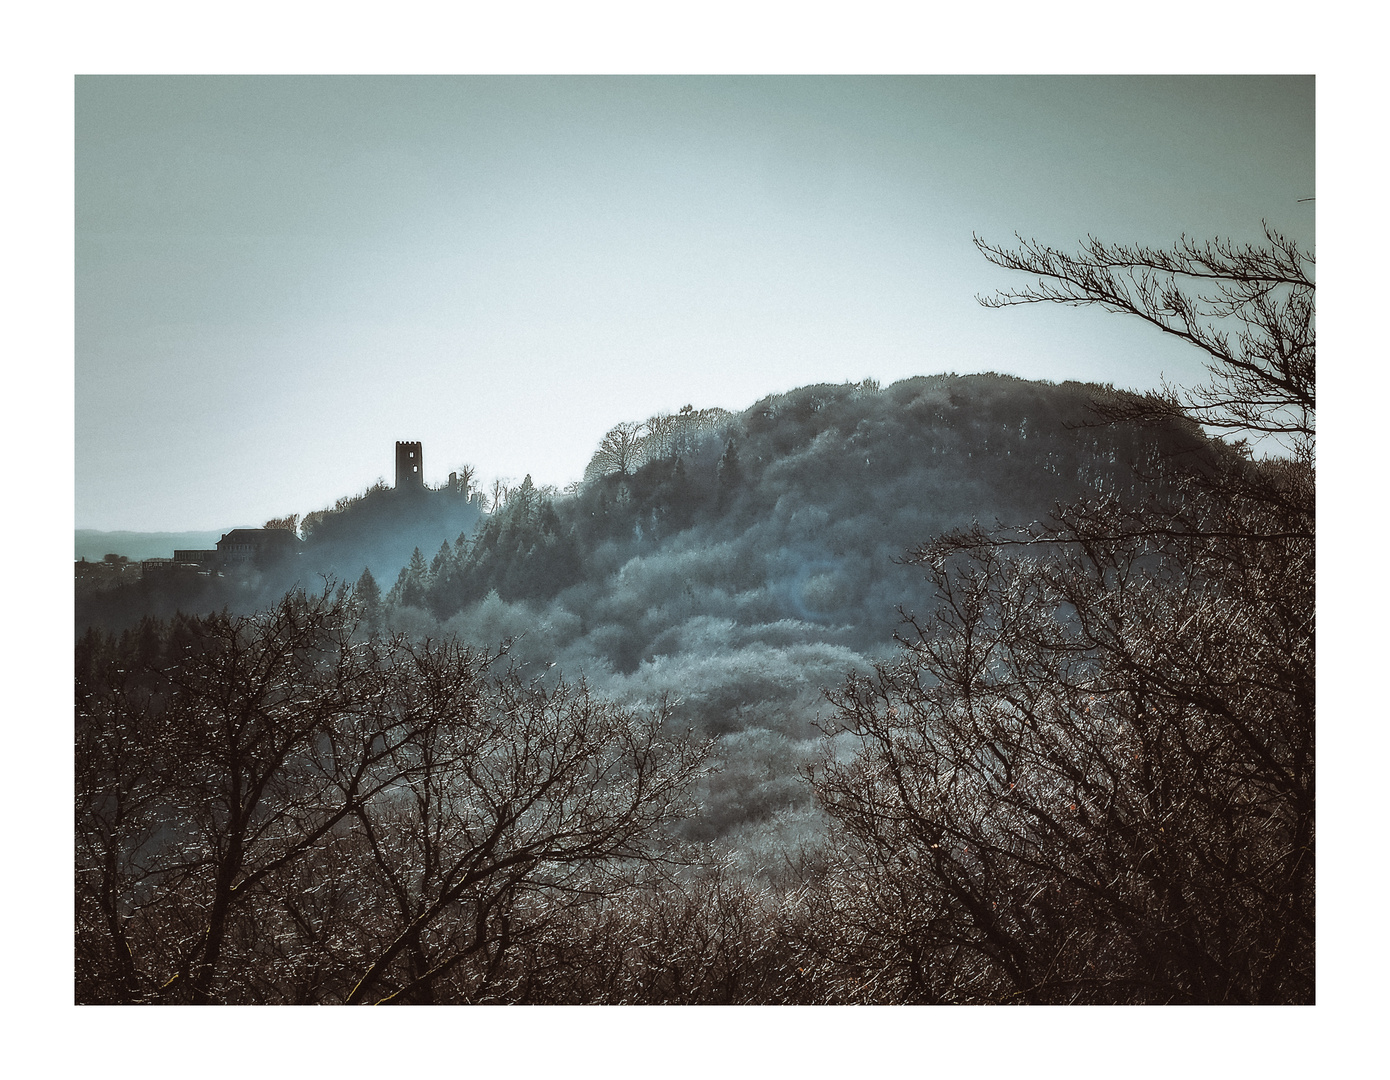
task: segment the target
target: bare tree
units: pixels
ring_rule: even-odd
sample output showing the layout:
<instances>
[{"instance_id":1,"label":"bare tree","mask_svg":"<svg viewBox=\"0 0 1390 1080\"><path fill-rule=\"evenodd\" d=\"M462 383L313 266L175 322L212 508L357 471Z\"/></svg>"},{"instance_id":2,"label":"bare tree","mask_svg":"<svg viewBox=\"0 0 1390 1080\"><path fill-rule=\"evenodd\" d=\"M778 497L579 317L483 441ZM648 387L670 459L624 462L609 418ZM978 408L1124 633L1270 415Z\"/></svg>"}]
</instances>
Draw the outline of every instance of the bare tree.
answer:
<instances>
[{"instance_id":1,"label":"bare tree","mask_svg":"<svg viewBox=\"0 0 1390 1080\"><path fill-rule=\"evenodd\" d=\"M1136 419L1189 415L1209 428L1274 437L1296 460L1312 462L1315 436L1315 258L1267 225L1265 245L1237 244L1228 240L1197 241L1184 237L1169 251L1138 245L1106 244L1092 237L1073 255L1021 237L1016 248L995 246L976 236L975 246L994 264L1038 276L1035 284L981 298L984 306L999 307L1046 302L1076 306L1093 305L1136 316L1207 353L1211 380L1204 386L1149 396L1142 409L1127 403L1124 414Z\"/></svg>"},{"instance_id":2,"label":"bare tree","mask_svg":"<svg viewBox=\"0 0 1390 1080\"><path fill-rule=\"evenodd\" d=\"M687 810L685 792L703 760L703 747L664 736L665 713L642 716L593 699L585 687L562 684L548 691L513 674L477 688L474 654L452 645L416 649L404 673L402 709L421 719L413 738L396 753L407 783L395 798L382 797L360 810L361 833L370 847L369 880L381 891L370 923L384 929L346 1002L436 1000L436 990L447 986L451 1000L480 1001L503 995L509 948L529 933L527 913L538 909L537 896L602 895L620 881L623 865L661 856L657 829Z\"/></svg>"},{"instance_id":3,"label":"bare tree","mask_svg":"<svg viewBox=\"0 0 1390 1080\"><path fill-rule=\"evenodd\" d=\"M980 246L993 261L1040 274L1038 286L989 303L1093 303L1142 316L1204 349L1213 360L1210 386L1104 416L1268 433L1282 439L1291 457L1257 460L1221 441L1160 464L1146 500L1103 498L1057 509L1049 521L1013 531L968 530L922 546L908 557L934 584L942 606L929 621L909 620L900 658L834 693L840 730L859 738L862 752L852 763L830 758L815 777L846 857L827 894L840 929L825 950L845 981L872 970L878 1000L989 1001L1311 1002L1314 994L1314 401L1312 285L1297 268L1310 261L1271 231L1269 251L1182 242L1172 254L1091 244L1075 259L1031 244L1016 253ZM1162 278L1166 273L1216 283L1205 307ZM1238 324L1234 334L1201 321L1224 316Z\"/></svg>"},{"instance_id":4,"label":"bare tree","mask_svg":"<svg viewBox=\"0 0 1390 1080\"><path fill-rule=\"evenodd\" d=\"M623 477L632 472L640 462L640 456L645 427L644 423L624 422L617 425L605 435L586 469L586 479L615 473Z\"/></svg>"},{"instance_id":5,"label":"bare tree","mask_svg":"<svg viewBox=\"0 0 1390 1080\"><path fill-rule=\"evenodd\" d=\"M124 1000L208 1002L236 997L233 953L256 944L238 931L269 878L322 842L358 803L395 779L381 771L400 732L399 724L375 710L381 678L380 656L354 640L353 614L344 595L326 590L320 596L290 593L273 610L253 617L212 616L173 624L163 641L113 660L78 686L78 953L88 947L120 959ZM98 970L86 976L92 984L103 982Z\"/></svg>"},{"instance_id":6,"label":"bare tree","mask_svg":"<svg viewBox=\"0 0 1390 1080\"><path fill-rule=\"evenodd\" d=\"M469 463L462 463L454 473L456 486L455 490L467 498L473 491L473 487L477 477L477 468Z\"/></svg>"},{"instance_id":7,"label":"bare tree","mask_svg":"<svg viewBox=\"0 0 1390 1080\"><path fill-rule=\"evenodd\" d=\"M628 866L669 857L661 829L687 809L685 792L702 767L705 746L669 735L664 711L642 716L593 699L583 686L544 687L489 671L498 658L451 642L417 644L360 633L351 597L328 591L316 598L293 593L262 616L185 619L124 640L87 641L79 664L76 787L78 1000L113 1002L326 1002L484 1000L493 992L510 948L559 897L600 895L621 885Z\"/></svg>"},{"instance_id":8,"label":"bare tree","mask_svg":"<svg viewBox=\"0 0 1390 1080\"><path fill-rule=\"evenodd\" d=\"M300 518L299 514L291 514L283 517L271 519L265 522L263 527L268 530L286 530L297 534Z\"/></svg>"},{"instance_id":9,"label":"bare tree","mask_svg":"<svg viewBox=\"0 0 1390 1080\"><path fill-rule=\"evenodd\" d=\"M843 728L860 738L865 753L852 767L830 763L819 779L821 796L878 892L872 902L894 916L870 921L904 973L903 993L911 997L911 964L956 965L954 977L916 975L922 999L1052 1001L1307 1001L1312 996L1314 765L1311 545L1232 537L1212 550L1211 540L1156 543L1114 500L1065 511L1050 527L1021 534L1044 549L1018 558L992 534L959 535L915 553L944 601L931 624L912 622L901 660L833 695ZM1239 533L1250 525L1235 514L1206 522L1212 532Z\"/></svg>"},{"instance_id":10,"label":"bare tree","mask_svg":"<svg viewBox=\"0 0 1390 1080\"><path fill-rule=\"evenodd\" d=\"M494 479L490 491L489 509L494 512L500 510L510 497L512 488L508 479L500 477Z\"/></svg>"},{"instance_id":11,"label":"bare tree","mask_svg":"<svg viewBox=\"0 0 1390 1080\"><path fill-rule=\"evenodd\" d=\"M644 426L645 434L642 445L642 457L644 462L664 459L675 455L680 422L678 418L668 413L660 413L646 419Z\"/></svg>"}]
</instances>

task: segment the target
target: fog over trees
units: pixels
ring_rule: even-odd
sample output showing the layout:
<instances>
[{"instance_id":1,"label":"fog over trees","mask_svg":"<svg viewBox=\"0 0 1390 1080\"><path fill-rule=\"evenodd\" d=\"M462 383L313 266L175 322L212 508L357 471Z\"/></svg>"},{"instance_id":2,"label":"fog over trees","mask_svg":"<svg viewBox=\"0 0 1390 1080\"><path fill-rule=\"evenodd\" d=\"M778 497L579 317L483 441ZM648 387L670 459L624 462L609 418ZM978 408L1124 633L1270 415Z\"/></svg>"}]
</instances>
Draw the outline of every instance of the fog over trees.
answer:
<instances>
[{"instance_id":1,"label":"fog over trees","mask_svg":"<svg viewBox=\"0 0 1390 1080\"><path fill-rule=\"evenodd\" d=\"M77 659L77 999L108 1002L1312 1002L1314 994L1314 290L1312 258L1271 230L1260 247L1185 241L1165 250L1090 243L1073 255L1028 242L979 249L1031 282L984 302L1090 304L1140 317L1208 354L1210 382L1143 396L1106 386L974 375L800 387L736 412L693 408L613 425L580 482L565 494L522 481L405 493L377 486L303 519L301 553L242 578L171 575L79 596Z\"/></svg>"}]
</instances>

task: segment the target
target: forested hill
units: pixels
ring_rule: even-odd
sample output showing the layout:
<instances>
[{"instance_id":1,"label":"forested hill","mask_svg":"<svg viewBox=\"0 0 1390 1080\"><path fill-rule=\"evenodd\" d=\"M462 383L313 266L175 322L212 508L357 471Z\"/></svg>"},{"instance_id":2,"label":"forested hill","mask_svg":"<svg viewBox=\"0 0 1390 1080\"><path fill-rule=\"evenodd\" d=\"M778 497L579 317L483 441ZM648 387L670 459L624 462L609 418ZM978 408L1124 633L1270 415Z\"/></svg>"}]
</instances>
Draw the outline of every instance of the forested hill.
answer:
<instances>
[{"instance_id":1,"label":"forested hill","mask_svg":"<svg viewBox=\"0 0 1390 1080\"><path fill-rule=\"evenodd\" d=\"M522 650L597 672L634 676L642 667L743 639L814 642L863 652L888 646L900 606L914 607L925 596L895 560L908 549L969 522L1018 524L1045 516L1055 502L1092 491L1140 495L1163 457L1157 440L1200 442L1192 431L1096 425L1092 401L1115 392L1092 384L1050 384L990 375L914 377L881 389L874 383L810 386L766 398L738 415L714 409L617 426L600 448L577 490L563 497L524 482L503 493L487 515L479 492L459 491L396 492L380 485L305 518L303 550L293 564L253 582L157 585L83 602L77 624L130 625L144 614L254 608L296 583L312 590L326 577L355 582L367 566L381 584L388 621L423 630L445 624L478 640L525 636Z\"/></svg>"},{"instance_id":2,"label":"forested hill","mask_svg":"<svg viewBox=\"0 0 1390 1080\"><path fill-rule=\"evenodd\" d=\"M895 560L908 549L971 521L1021 523L1044 517L1056 501L1099 492L1142 497L1165 452L1200 441L1191 430L1096 426L1092 401L1113 391L1092 385L1035 383L997 375L914 377L881 390L873 384L815 385L768 398L686 439L659 419L626 427L638 433L624 458L601 450L577 494L548 499L525 481L469 537L420 555L402 572L386 600L399 619L441 622L483 637L527 633L554 656L577 647L586 667L630 675L675 654L692 651L693 637L713 634L708 646L746 635L812 639L862 650L888 645L899 607L921 596ZM639 434L659 429L659 444Z\"/></svg>"},{"instance_id":3,"label":"forested hill","mask_svg":"<svg viewBox=\"0 0 1390 1080\"><path fill-rule=\"evenodd\" d=\"M1038 383L995 375L938 375L879 387L873 383L811 386L766 398L738 415L712 409L620 425L605 439L577 490L563 497L523 481L483 514L479 497L466 491L407 493L377 488L306 519L303 553L296 559L299 584L314 591L326 571L357 585L371 624L424 637L451 634L482 645L513 639L512 656L536 669L584 677L605 695L636 703L669 696L696 730L720 735L726 770L709 782L702 828L715 831L758 820L805 797L793 771L810 744L824 689L890 653L903 610L924 612L932 603L921 573L896 561L909 549L971 522L1018 524L1044 518L1055 503L1104 492L1142 499L1171 451L1205 445L1195 429L1096 425L1092 402L1115 392L1095 385ZM294 581L279 573L253 584L200 577L194 593L146 583L79 601L78 625L132 626L143 611L166 616L174 605L191 612L264 605ZM360 575L365 565L380 579L380 602Z\"/></svg>"},{"instance_id":4,"label":"forested hill","mask_svg":"<svg viewBox=\"0 0 1390 1080\"><path fill-rule=\"evenodd\" d=\"M706 794L704 827L715 831L763 816L806 796L794 778L794 764L810 747L825 688L891 652L903 609L922 613L933 604L920 571L900 565L906 551L954 528L1041 520L1057 501L1104 493L1143 499L1172 451L1206 445L1194 429L1097 426L1092 401L1114 392L1094 385L1040 383L993 375L912 378L882 389L872 384L811 386L768 398L690 434L663 418L623 427L630 439L607 438L577 494L547 499L524 482L463 541L415 557L385 596L381 616L388 625L420 635L450 633L478 643L514 638L513 655L542 669L551 663L570 676L585 675L601 692L633 703L678 698L685 721L721 739L723 771Z\"/></svg>"},{"instance_id":5,"label":"forested hill","mask_svg":"<svg viewBox=\"0 0 1390 1080\"><path fill-rule=\"evenodd\" d=\"M129 584L94 592L78 589L75 622L80 635L89 625L108 630L128 630L146 616L168 618L176 613L201 614L226 609L234 613L248 613L271 606L290 588L321 589L325 582L354 582L365 570L392 579L418 546L432 550L443 541L456 539L473 529L482 513L480 497L456 485L452 488L397 491L378 483L359 494L339 499L335 506L307 515L300 528L304 539L294 556L239 569L234 575L214 577L185 570L158 573ZM153 552L140 548L144 557L169 556L178 545L167 539ZM218 534L207 540L187 547L212 547ZM149 534L169 538L196 534Z\"/></svg>"}]
</instances>

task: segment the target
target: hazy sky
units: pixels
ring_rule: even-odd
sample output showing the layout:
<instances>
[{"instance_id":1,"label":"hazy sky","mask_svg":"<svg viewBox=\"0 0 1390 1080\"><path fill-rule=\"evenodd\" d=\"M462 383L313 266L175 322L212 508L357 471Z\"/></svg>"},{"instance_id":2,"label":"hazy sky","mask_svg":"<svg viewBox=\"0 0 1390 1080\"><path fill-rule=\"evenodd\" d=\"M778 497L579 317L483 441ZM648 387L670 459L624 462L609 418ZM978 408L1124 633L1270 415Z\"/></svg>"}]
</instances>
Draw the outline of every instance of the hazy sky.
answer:
<instances>
[{"instance_id":1,"label":"hazy sky","mask_svg":"<svg viewBox=\"0 0 1390 1080\"><path fill-rule=\"evenodd\" d=\"M1314 196L1314 91L1312 78L653 77L649 78L79 77L76 89L76 526L156 530L258 525L269 516L317 509L393 473L395 439L422 440L430 483L467 460L482 473L561 485L578 478L601 435L615 423L690 404L740 409L766 394L813 382L993 370L1034 378L1099 380L1137 388L1198 378L1200 357L1121 317L1052 307L987 312L973 297L1018 282L977 255L970 233L1005 241L1016 231L1065 247L1085 236L1166 244L1180 235L1258 238L1262 219L1312 246Z\"/></svg>"}]
</instances>

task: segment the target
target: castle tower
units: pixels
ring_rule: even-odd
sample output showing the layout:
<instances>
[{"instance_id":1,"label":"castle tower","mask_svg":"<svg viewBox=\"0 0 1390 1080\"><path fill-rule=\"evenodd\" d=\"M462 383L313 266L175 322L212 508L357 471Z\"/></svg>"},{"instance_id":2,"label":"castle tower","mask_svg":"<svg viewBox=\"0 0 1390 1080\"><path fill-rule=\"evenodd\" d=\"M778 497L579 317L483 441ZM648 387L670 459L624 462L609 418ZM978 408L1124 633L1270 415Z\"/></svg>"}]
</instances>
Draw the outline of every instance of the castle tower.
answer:
<instances>
[{"instance_id":1,"label":"castle tower","mask_svg":"<svg viewBox=\"0 0 1390 1080\"><path fill-rule=\"evenodd\" d=\"M422 451L422 444L418 442L406 442L396 441L396 475L395 486L397 490L411 489L423 491L424 485Z\"/></svg>"}]
</instances>

